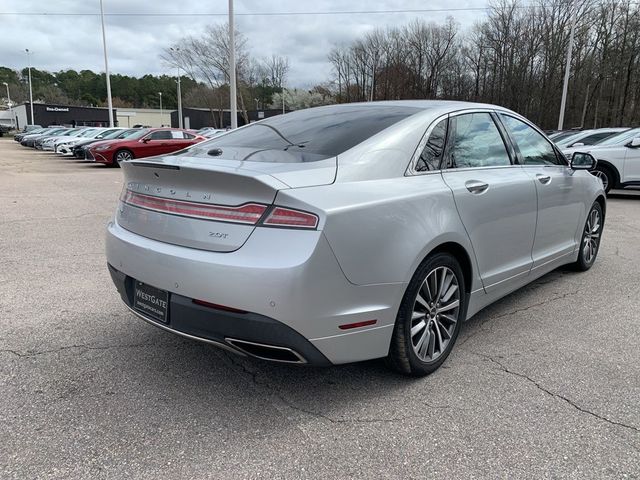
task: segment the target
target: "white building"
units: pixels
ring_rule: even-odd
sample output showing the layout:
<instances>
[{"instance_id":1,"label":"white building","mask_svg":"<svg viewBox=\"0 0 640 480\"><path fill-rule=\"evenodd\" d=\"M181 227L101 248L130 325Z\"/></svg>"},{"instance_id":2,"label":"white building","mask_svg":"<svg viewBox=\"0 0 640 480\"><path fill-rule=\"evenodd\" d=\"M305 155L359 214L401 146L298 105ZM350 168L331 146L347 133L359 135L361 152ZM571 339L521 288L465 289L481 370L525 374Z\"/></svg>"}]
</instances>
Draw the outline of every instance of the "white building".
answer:
<instances>
[{"instance_id":1,"label":"white building","mask_svg":"<svg viewBox=\"0 0 640 480\"><path fill-rule=\"evenodd\" d=\"M162 112L158 109L140 108L123 108L117 110L117 126L122 127L147 126L152 127L171 126L171 114L172 110L163 109Z\"/></svg>"}]
</instances>

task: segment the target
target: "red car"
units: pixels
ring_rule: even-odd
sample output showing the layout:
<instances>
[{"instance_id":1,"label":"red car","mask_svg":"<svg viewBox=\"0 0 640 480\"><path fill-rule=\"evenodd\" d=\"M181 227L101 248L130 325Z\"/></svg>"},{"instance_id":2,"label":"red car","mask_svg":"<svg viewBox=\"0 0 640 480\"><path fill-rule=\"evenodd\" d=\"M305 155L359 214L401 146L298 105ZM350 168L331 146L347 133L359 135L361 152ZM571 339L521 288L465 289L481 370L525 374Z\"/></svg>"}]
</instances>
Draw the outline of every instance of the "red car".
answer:
<instances>
[{"instance_id":1,"label":"red car","mask_svg":"<svg viewBox=\"0 0 640 480\"><path fill-rule=\"evenodd\" d=\"M87 152L87 158L96 162L117 166L123 161L171 153L182 149L204 140L206 138L181 129L167 128L146 128L124 139L99 141L91 145Z\"/></svg>"}]
</instances>

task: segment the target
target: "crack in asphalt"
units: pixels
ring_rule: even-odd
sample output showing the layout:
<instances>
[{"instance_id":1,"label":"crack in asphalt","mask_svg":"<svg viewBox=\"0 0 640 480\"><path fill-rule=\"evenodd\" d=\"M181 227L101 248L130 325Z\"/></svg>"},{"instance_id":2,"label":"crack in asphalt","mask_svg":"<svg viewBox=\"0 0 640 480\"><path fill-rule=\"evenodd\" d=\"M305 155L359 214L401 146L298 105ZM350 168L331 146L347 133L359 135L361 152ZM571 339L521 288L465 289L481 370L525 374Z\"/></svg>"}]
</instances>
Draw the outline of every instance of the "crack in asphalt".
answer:
<instances>
[{"instance_id":1,"label":"crack in asphalt","mask_svg":"<svg viewBox=\"0 0 640 480\"><path fill-rule=\"evenodd\" d=\"M571 296L577 295L581 290L576 290L576 291L564 293L564 294L549 298L543 301L520 308L495 316L489 316L476 327L478 330L470 334L461 342L458 344L461 346L467 343L471 339L483 331L484 325L491 321L493 321L522 312L529 310L536 307L542 306L555 301L564 299Z\"/></svg>"},{"instance_id":2,"label":"crack in asphalt","mask_svg":"<svg viewBox=\"0 0 640 480\"><path fill-rule=\"evenodd\" d=\"M510 369L502 363L489 355L472 352L475 355L490 361L499 367L500 370L511 375L524 379L546 394L552 397L560 400L566 403L578 411L586 414L611 425L621 427L640 433L640 428L610 419L589 410L579 405L570 399L561 394L552 391L543 386L537 381L527 375Z\"/></svg>"},{"instance_id":3,"label":"crack in asphalt","mask_svg":"<svg viewBox=\"0 0 640 480\"><path fill-rule=\"evenodd\" d=\"M88 350L105 350L114 349L135 348L143 346L151 346L154 344L146 342L148 343L112 345L106 345L102 346L98 345L84 345L84 344L64 346L49 350L33 351L20 352L20 351L12 349L0 349L0 353L12 354L20 358L26 358L35 357L41 355L56 353L67 350L75 349Z\"/></svg>"},{"instance_id":4,"label":"crack in asphalt","mask_svg":"<svg viewBox=\"0 0 640 480\"><path fill-rule=\"evenodd\" d=\"M323 420L333 424L384 423L389 423L398 422L409 419L415 419L415 416L410 416L386 418L365 418L337 419L320 412L303 408L293 402L281 394L273 387L269 384L258 380L258 371L250 370L242 363L233 358L233 354L225 351L220 352L225 356L232 366L236 367L249 377L252 383L255 387L267 390L287 407L291 409L315 418ZM433 405L423 402L427 407L435 409L449 409L453 407L447 405Z\"/></svg>"}]
</instances>

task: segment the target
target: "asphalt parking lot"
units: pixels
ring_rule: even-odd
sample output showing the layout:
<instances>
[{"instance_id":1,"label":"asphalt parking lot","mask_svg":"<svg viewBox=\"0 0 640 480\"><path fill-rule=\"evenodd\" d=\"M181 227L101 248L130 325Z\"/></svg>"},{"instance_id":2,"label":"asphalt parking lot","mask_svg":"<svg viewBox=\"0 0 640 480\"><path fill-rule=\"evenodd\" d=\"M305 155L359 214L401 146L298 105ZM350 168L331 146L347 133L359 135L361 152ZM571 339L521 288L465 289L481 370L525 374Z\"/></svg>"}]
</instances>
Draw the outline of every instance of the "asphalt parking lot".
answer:
<instances>
[{"instance_id":1,"label":"asphalt parking lot","mask_svg":"<svg viewBox=\"0 0 640 480\"><path fill-rule=\"evenodd\" d=\"M121 303L107 272L104 253L104 228L114 209L122 184L120 170L36 152L3 137L0 150L0 478L70 478L504 478L640 478L640 194L632 191L610 196L603 242L596 265L587 273L555 271L483 311L465 325L451 358L431 377L412 381L388 371L381 360L327 369L294 368L250 361L161 331L135 318Z\"/></svg>"}]
</instances>

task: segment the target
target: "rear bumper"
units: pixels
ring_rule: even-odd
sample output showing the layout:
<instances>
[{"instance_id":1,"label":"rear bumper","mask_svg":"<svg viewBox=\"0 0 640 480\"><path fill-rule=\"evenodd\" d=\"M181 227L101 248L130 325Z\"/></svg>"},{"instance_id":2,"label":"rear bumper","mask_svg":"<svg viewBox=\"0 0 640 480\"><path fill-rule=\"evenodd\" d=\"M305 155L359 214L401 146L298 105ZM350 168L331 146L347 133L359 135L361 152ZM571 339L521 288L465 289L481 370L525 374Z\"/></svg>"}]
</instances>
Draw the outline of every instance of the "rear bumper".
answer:
<instances>
[{"instance_id":1,"label":"rear bumper","mask_svg":"<svg viewBox=\"0 0 640 480\"><path fill-rule=\"evenodd\" d=\"M196 299L252 313L238 315L228 312L214 312L216 317L201 318L199 325L191 325L185 331L181 320L174 332L217 341L230 337L258 343L285 346L300 352L308 363L321 365L348 363L387 356L397 311L406 287L406 283L395 283L358 286L348 283L321 231L295 231L282 229L258 228L238 251L225 253L213 252L184 247L151 240L124 229L114 221L108 225L106 245L108 263L123 275L167 291L181 306L175 307L171 303L170 323L177 308L186 310L185 301L192 308L201 309L191 301ZM291 344L290 337L302 339L318 351L326 361L309 353L310 349L301 343ZM341 326L376 319L375 325L344 330ZM268 324L269 328L256 328L252 320ZM238 331L226 331L231 318ZM223 317L224 328L219 329L218 319ZM227 340L223 343L228 347L232 344ZM249 327L239 326L245 321Z\"/></svg>"},{"instance_id":2,"label":"rear bumper","mask_svg":"<svg viewBox=\"0 0 640 480\"><path fill-rule=\"evenodd\" d=\"M328 366L332 363L304 337L286 325L271 318L251 313L242 313L230 312L196 304L189 298L173 293L169 299L169 322L165 324L152 319L133 309L134 279L108 265L112 279L123 301L132 312L149 323L168 331L193 339L205 342L243 355L247 355L272 361L320 366ZM258 344L261 348L253 349Z\"/></svg>"}]
</instances>

